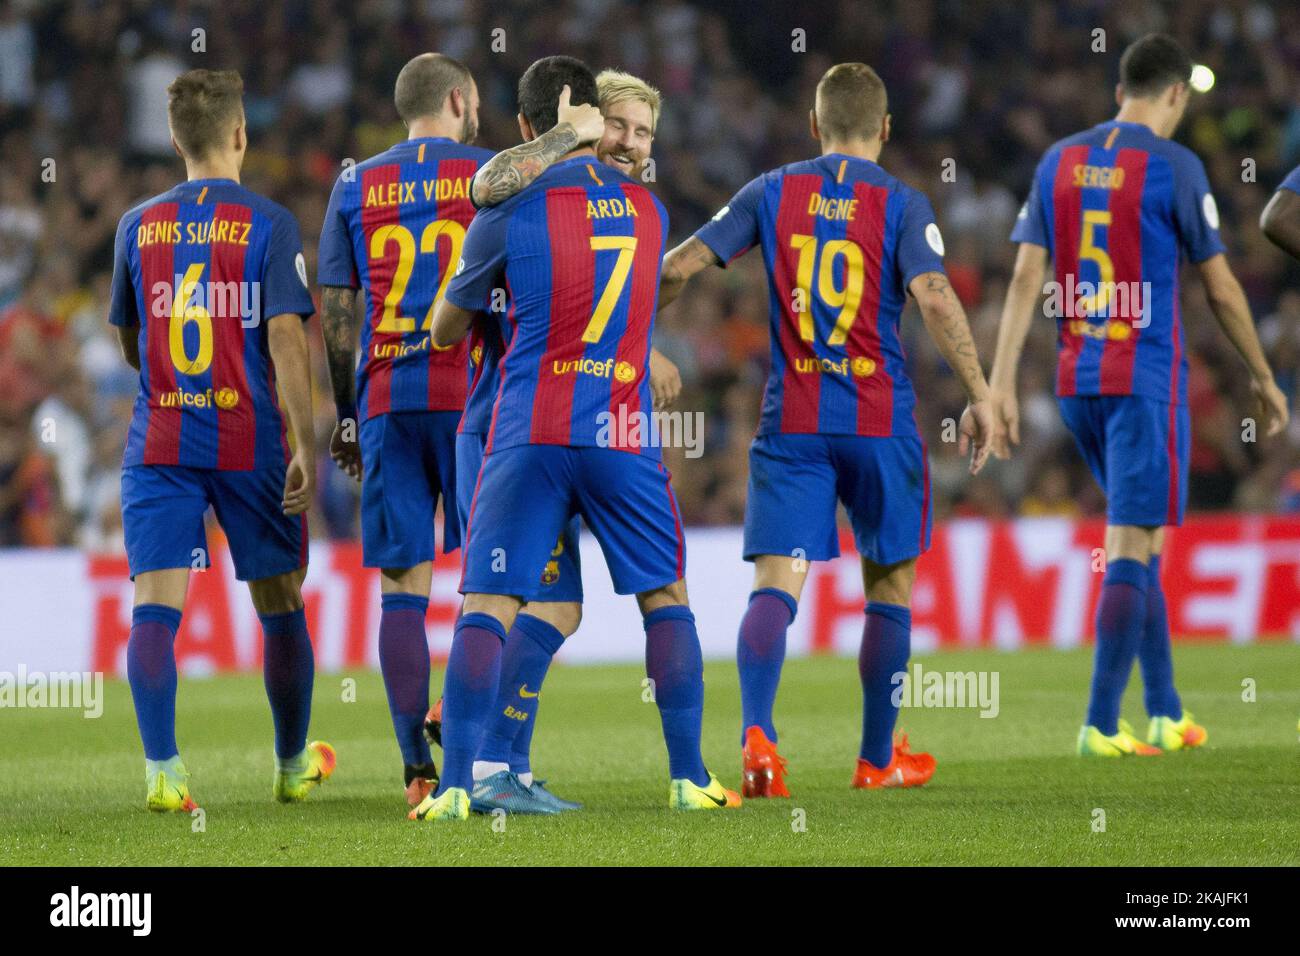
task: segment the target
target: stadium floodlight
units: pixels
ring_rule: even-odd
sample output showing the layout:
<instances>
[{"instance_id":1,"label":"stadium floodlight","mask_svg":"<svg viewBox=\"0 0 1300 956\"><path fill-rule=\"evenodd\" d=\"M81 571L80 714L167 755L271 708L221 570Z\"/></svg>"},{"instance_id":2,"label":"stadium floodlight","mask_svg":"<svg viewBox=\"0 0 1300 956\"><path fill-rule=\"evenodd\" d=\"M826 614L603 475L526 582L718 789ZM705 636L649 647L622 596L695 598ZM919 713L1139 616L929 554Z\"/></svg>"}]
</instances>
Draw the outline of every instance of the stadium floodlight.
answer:
<instances>
[{"instance_id":1,"label":"stadium floodlight","mask_svg":"<svg viewBox=\"0 0 1300 956\"><path fill-rule=\"evenodd\" d=\"M1193 68L1190 79L1191 88L1199 93L1207 93L1215 85L1215 75L1211 68L1203 64L1196 64Z\"/></svg>"}]
</instances>

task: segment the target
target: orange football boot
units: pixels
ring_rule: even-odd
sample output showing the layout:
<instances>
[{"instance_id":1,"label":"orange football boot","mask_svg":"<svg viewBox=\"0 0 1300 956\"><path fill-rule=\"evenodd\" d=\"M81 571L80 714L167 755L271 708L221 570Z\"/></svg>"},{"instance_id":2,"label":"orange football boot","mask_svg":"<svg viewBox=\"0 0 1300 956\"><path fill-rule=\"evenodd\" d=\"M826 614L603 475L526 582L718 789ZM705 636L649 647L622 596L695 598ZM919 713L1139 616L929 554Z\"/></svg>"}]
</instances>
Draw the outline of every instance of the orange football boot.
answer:
<instances>
[{"instance_id":1,"label":"orange football boot","mask_svg":"<svg viewBox=\"0 0 1300 956\"><path fill-rule=\"evenodd\" d=\"M742 790L744 798L778 797L787 799L791 796L784 782L784 777L787 772L787 761L778 753L776 744L769 740L761 728L755 725L746 729L743 752L743 777Z\"/></svg>"},{"instance_id":2,"label":"orange football boot","mask_svg":"<svg viewBox=\"0 0 1300 956\"><path fill-rule=\"evenodd\" d=\"M405 794L409 806L414 807L419 805L423 800L437 789L439 782L439 777L436 764L430 762L421 766L404 766Z\"/></svg>"},{"instance_id":3,"label":"orange football boot","mask_svg":"<svg viewBox=\"0 0 1300 956\"><path fill-rule=\"evenodd\" d=\"M442 717L443 699L441 696L431 708L426 715L423 728L425 737L431 746L441 747Z\"/></svg>"},{"instance_id":4,"label":"orange football boot","mask_svg":"<svg viewBox=\"0 0 1300 956\"><path fill-rule=\"evenodd\" d=\"M862 758L858 759L852 787L862 789L921 786L930 780L936 768L936 759L928 753L914 753L910 751L907 734L903 734L894 746L891 761L885 768L878 768Z\"/></svg>"}]
</instances>

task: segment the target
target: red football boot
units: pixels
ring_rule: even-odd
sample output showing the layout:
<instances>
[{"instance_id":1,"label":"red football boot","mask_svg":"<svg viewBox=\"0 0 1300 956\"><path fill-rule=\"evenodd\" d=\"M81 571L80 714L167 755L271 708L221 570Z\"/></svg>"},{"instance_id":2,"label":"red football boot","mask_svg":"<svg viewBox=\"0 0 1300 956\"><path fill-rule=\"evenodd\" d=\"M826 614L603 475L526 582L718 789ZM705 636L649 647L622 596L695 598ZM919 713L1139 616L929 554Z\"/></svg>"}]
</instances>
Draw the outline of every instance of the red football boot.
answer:
<instances>
[{"instance_id":1,"label":"red football boot","mask_svg":"<svg viewBox=\"0 0 1300 956\"><path fill-rule=\"evenodd\" d=\"M787 772L787 761L777 751L776 744L768 739L762 729L757 726L750 726L746 731L743 752L743 778L742 789L744 798L778 797L787 799L791 796L784 782L784 777Z\"/></svg>"},{"instance_id":2,"label":"red football boot","mask_svg":"<svg viewBox=\"0 0 1300 956\"><path fill-rule=\"evenodd\" d=\"M914 753L910 751L907 734L902 734L900 740L895 743L890 763L884 768L878 768L859 757L852 784L854 788L867 789L890 787L910 787L924 785L932 776L936 767L935 757L927 753Z\"/></svg>"}]
</instances>

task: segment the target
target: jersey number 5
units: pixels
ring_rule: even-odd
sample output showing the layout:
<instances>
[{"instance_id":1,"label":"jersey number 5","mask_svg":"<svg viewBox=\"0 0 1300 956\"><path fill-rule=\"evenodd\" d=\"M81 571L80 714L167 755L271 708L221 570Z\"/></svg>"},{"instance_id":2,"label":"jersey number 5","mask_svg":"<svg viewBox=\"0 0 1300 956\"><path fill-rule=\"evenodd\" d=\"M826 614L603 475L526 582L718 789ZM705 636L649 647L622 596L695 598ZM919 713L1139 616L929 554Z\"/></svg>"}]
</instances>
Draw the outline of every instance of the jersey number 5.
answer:
<instances>
[{"instance_id":1,"label":"jersey number 5","mask_svg":"<svg viewBox=\"0 0 1300 956\"><path fill-rule=\"evenodd\" d=\"M1106 250L1096 245L1096 227L1109 227L1112 220L1112 213L1107 210L1084 210L1082 220L1082 233L1078 254L1080 260L1089 260L1095 262L1098 267L1100 280L1094 295L1080 297L1077 304L1077 314L1095 316L1108 305L1113 287L1114 273L1113 264Z\"/></svg>"},{"instance_id":2,"label":"jersey number 5","mask_svg":"<svg viewBox=\"0 0 1300 956\"><path fill-rule=\"evenodd\" d=\"M390 289L384 301L382 315L376 331L382 333L405 333L415 331L416 319L398 314L414 267L416 255L416 243L412 232L403 225L391 224L379 227L371 236L369 250L372 263L383 258L390 242L398 246L398 259L393 275ZM439 286L420 327L423 332L431 329L434 309L443 296L452 274L454 264L458 262L465 235L465 227L453 220L436 220L429 223L422 232L419 243L419 253L435 253L439 239L445 236L450 241L450 250Z\"/></svg>"},{"instance_id":3,"label":"jersey number 5","mask_svg":"<svg viewBox=\"0 0 1300 956\"><path fill-rule=\"evenodd\" d=\"M827 340L827 345L836 346L845 344L850 329L857 316L862 297L864 282L864 258L862 248L851 240L838 239L825 242L820 250L820 268L817 272L817 293L822 302L830 308L840 308L837 320ZM815 341L815 327L810 300L818 251L816 236L796 234L790 237L790 245L798 254L796 269L796 287L799 292L803 308L798 310L800 338L808 342ZM841 255L845 261L845 283L843 289L837 289L835 281L835 263Z\"/></svg>"}]
</instances>

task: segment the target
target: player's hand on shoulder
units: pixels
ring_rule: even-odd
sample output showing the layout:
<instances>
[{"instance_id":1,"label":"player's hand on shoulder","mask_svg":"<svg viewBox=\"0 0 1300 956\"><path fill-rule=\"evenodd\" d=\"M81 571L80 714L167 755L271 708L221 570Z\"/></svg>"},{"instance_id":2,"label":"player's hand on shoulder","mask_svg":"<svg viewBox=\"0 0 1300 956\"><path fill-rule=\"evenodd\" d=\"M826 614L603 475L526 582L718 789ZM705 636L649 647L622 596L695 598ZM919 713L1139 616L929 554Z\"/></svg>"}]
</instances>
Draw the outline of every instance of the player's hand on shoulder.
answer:
<instances>
[{"instance_id":1,"label":"player's hand on shoulder","mask_svg":"<svg viewBox=\"0 0 1300 956\"><path fill-rule=\"evenodd\" d=\"M972 454L969 468L971 476L978 474L986 462L995 442L1005 440L1005 434L999 426L990 398L985 398L968 404L962 415L958 430L958 450L961 455Z\"/></svg>"},{"instance_id":2,"label":"player's hand on shoulder","mask_svg":"<svg viewBox=\"0 0 1300 956\"><path fill-rule=\"evenodd\" d=\"M675 364L656 349L651 349L649 364L650 386L655 410L665 410L675 402L683 388L679 369Z\"/></svg>"},{"instance_id":3,"label":"player's hand on shoulder","mask_svg":"<svg viewBox=\"0 0 1300 956\"><path fill-rule=\"evenodd\" d=\"M1014 393L993 389L990 393L989 401L998 430L991 450L994 456L1000 459L1009 459L1011 452L1011 446L1020 444L1018 399Z\"/></svg>"},{"instance_id":4,"label":"player's hand on shoulder","mask_svg":"<svg viewBox=\"0 0 1300 956\"><path fill-rule=\"evenodd\" d=\"M282 509L287 516L294 516L306 512L310 507L314 493L315 477L315 456L309 447L299 447L287 465Z\"/></svg>"},{"instance_id":5,"label":"player's hand on shoulder","mask_svg":"<svg viewBox=\"0 0 1300 956\"><path fill-rule=\"evenodd\" d=\"M604 135L605 124L603 116L597 106L589 104L570 105L571 89L566 84L561 92L557 108L557 122L571 124L578 135L579 144L598 142Z\"/></svg>"},{"instance_id":6,"label":"player's hand on shoulder","mask_svg":"<svg viewBox=\"0 0 1300 956\"><path fill-rule=\"evenodd\" d=\"M330 442L330 456L337 466L346 474L355 480L360 481L362 476L362 464L360 450L355 434L356 426L354 422L339 422L335 425Z\"/></svg>"},{"instance_id":7,"label":"player's hand on shoulder","mask_svg":"<svg viewBox=\"0 0 1300 956\"><path fill-rule=\"evenodd\" d=\"M1252 378L1252 390L1264 436L1271 437L1281 433L1287 426L1290 416L1288 400L1270 374L1267 378Z\"/></svg>"}]
</instances>

